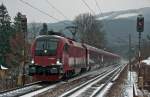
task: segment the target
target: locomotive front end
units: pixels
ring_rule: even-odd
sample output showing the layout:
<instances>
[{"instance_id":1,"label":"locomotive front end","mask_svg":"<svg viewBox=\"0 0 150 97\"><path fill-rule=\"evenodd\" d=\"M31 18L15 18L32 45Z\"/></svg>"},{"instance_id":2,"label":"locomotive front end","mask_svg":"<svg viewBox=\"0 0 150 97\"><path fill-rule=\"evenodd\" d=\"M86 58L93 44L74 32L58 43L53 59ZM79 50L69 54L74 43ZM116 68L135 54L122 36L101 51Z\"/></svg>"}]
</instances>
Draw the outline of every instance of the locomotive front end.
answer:
<instances>
[{"instance_id":1,"label":"locomotive front end","mask_svg":"<svg viewBox=\"0 0 150 97\"><path fill-rule=\"evenodd\" d=\"M33 76L34 79L44 81L50 81L59 80L62 76L63 72L63 68L61 52L61 48L60 39L56 37L52 36L40 36L42 37L38 37L35 41L32 48L32 62L31 60L32 65L29 66L29 75Z\"/></svg>"}]
</instances>

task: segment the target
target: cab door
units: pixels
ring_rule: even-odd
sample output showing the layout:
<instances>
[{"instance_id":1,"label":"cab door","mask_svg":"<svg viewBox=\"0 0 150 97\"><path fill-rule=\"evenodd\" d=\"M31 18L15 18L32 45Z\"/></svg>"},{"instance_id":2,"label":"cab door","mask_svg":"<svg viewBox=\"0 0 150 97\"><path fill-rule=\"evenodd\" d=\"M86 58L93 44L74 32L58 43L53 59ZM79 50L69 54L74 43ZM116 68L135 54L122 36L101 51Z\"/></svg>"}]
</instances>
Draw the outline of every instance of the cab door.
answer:
<instances>
[{"instance_id":1,"label":"cab door","mask_svg":"<svg viewBox=\"0 0 150 97\"><path fill-rule=\"evenodd\" d=\"M70 66L69 68L69 52L68 54L69 49L69 45L67 44L65 44L63 49L62 62L63 62L64 70L65 71L69 70Z\"/></svg>"}]
</instances>

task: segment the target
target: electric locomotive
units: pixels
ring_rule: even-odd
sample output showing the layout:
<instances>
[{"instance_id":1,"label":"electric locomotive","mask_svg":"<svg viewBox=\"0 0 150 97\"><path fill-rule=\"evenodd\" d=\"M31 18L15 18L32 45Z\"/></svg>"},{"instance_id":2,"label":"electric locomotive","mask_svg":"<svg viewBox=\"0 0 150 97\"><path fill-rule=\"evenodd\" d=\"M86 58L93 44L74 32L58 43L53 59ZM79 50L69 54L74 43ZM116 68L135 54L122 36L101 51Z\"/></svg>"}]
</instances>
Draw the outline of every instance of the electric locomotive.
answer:
<instances>
[{"instance_id":1,"label":"electric locomotive","mask_svg":"<svg viewBox=\"0 0 150 97\"><path fill-rule=\"evenodd\" d=\"M37 80L48 81L52 81L61 79L63 77L69 77L79 73L85 70L86 68L86 50L84 46L80 43L74 41L70 39L55 35L43 35L38 37L37 37L32 46L32 65L30 65L29 70L29 74L34 78Z\"/></svg>"}]
</instances>

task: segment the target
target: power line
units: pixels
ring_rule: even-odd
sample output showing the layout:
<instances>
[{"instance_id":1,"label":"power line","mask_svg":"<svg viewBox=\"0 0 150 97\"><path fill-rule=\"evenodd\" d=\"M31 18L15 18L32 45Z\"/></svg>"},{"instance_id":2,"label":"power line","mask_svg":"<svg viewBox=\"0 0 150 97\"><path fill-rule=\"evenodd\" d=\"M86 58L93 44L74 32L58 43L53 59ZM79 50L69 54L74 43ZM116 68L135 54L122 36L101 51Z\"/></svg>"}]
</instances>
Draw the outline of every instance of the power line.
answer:
<instances>
[{"instance_id":1,"label":"power line","mask_svg":"<svg viewBox=\"0 0 150 97\"><path fill-rule=\"evenodd\" d=\"M100 6L97 1L98 0L95 0L96 5L98 8L101 15L104 16ZM106 22L104 18L103 22L104 26L105 29L107 25L107 29L109 30L109 28L107 22L107 20Z\"/></svg>"},{"instance_id":2,"label":"power line","mask_svg":"<svg viewBox=\"0 0 150 97\"><path fill-rule=\"evenodd\" d=\"M104 15L98 2L96 1L98 0L95 0L96 5L98 8L101 15L104 16ZM110 30L109 25L108 27L108 22L105 20L101 21L103 22L105 29L107 25L107 29ZM121 40L124 40L119 37L118 38ZM100 1L101 0L99 0L99 1ZM112 35L113 35L113 34L112 33Z\"/></svg>"},{"instance_id":3,"label":"power line","mask_svg":"<svg viewBox=\"0 0 150 97\"><path fill-rule=\"evenodd\" d=\"M95 0L96 5L100 13L102 13L101 9L97 1L98 0Z\"/></svg>"},{"instance_id":4,"label":"power line","mask_svg":"<svg viewBox=\"0 0 150 97\"><path fill-rule=\"evenodd\" d=\"M66 19L69 20L67 16L66 16L58 9L51 3L50 4L49 0L45 0L48 4L60 14Z\"/></svg>"},{"instance_id":5,"label":"power line","mask_svg":"<svg viewBox=\"0 0 150 97\"><path fill-rule=\"evenodd\" d=\"M90 7L84 0L81 0L88 8L92 13L93 14L95 15L95 13Z\"/></svg>"},{"instance_id":6,"label":"power line","mask_svg":"<svg viewBox=\"0 0 150 97\"><path fill-rule=\"evenodd\" d=\"M21 0L20 0L21 2L27 5L40 12L50 17L51 18L56 19L54 20L58 20L58 19L52 16L38 8L35 7L29 3L25 1Z\"/></svg>"},{"instance_id":7,"label":"power line","mask_svg":"<svg viewBox=\"0 0 150 97\"><path fill-rule=\"evenodd\" d=\"M50 15L47 13L36 7L25 1L21 0L20 1L25 4L38 11L41 12L41 13L46 15L51 18L55 20L60 21L60 20L56 18L51 15ZM63 24L68 25L67 23L62 22Z\"/></svg>"},{"instance_id":8,"label":"power line","mask_svg":"<svg viewBox=\"0 0 150 97\"><path fill-rule=\"evenodd\" d=\"M100 6L98 2L96 1L98 0L95 0L96 6L98 7L99 13L103 16L104 16ZM104 19L103 22L104 26L108 25L107 24L107 21L106 23ZM108 27L107 26L107 28L108 28Z\"/></svg>"},{"instance_id":9,"label":"power line","mask_svg":"<svg viewBox=\"0 0 150 97\"><path fill-rule=\"evenodd\" d=\"M104 16L100 6L98 2L96 1L98 0L95 0L95 2L100 14L103 16ZM102 24L103 22L105 29L107 25L107 29L109 29L107 22L108 21L104 21L103 19Z\"/></svg>"}]
</instances>

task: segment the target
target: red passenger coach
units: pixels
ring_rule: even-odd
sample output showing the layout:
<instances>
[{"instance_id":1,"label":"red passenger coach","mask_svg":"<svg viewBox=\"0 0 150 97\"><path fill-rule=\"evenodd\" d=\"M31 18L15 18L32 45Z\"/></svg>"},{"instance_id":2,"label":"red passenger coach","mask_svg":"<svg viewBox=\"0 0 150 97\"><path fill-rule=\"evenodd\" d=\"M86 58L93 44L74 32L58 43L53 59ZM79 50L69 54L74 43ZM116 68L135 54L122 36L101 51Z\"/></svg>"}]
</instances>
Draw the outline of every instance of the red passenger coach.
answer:
<instances>
[{"instance_id":1,"label":"red passenger coach","mask_svg":"<svg viewBox=\"0 0 150 97\"><path fill-rule=\"evenodd\" d=\"M37 37L32 46L32 65L30 65L29 69L29 73L34 79L44 81L55 81L60 79L63 77L69 77L80 72L86 68L86 51L83 45L81 44L66 38L60 36L54 35L43 35L38 37Z\"/></svg>"},{"instance_id":2,"label":"red passenger coach","mask_svg":"<svg viewBox=\"0 0 150 97\"><path fill-rule=\"evenodd\" d=\"M109 52L107 52L101 49L96 48L86 44L84 44L87 49L87 67L90 69L100 68L111 65L115 65L119 64L120 60L120 56Z\"/></svg>"}]
</instances>

